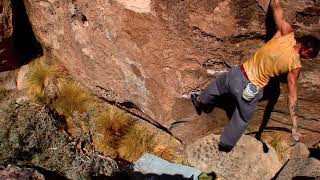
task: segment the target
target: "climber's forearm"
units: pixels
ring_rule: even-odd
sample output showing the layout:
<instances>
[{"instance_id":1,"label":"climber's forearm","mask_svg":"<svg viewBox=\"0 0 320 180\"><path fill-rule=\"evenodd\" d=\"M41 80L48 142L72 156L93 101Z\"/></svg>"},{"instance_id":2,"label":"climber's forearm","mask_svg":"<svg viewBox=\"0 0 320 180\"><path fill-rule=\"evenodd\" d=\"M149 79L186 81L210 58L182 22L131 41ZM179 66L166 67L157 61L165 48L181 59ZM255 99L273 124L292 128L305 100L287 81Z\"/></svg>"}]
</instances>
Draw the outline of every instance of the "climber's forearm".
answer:
<instances>
[{"instance_id":1,"label":"climber's forearm","mask_svg":"<svg viewBox=\"0 0 320 180\"><path fill-rule=\"evenodd\" d=\"M292 32L292 28L290 24L286 21L284 17L284 13L279 1L280 0L271 0L271 8L272 6L274 20L276 24L278 29L281 33L283 35L285 35L291 32Z\"/></svg>"},{"instance_id":2,"label":"climber's forearm","mask_svg":"<svg viewBox=\"0 0 320 180\"><path fill-rule=\"evenodd\" d=\"M280 5L280 4L279 0L271 0L271 5L273 12L273 16L276 24L278 28L279 28L282 22L283 20L284 22L283 10Z\"/></svg>"},{"instance_id":3,"label":"climber's forearm","mask_svg":"<svg viewBox=\"0 0 320 180\"><path fill-rule=\"evenodd\" d=\"M297 98L295 97L289 96L288 99L288 108L290 116L290 118L292 122L292 128L296 130L297 130L298 126L297 117L296 111L297 113Z\"/></svg>"},{"instance_id":4,"label":"climber's forearm","mask_svg":"<svg viewBox=\"0 0 320 180\"><path fill-rule=\"evenodd\" d=\"M288 75L287 79L288 81L288 108L290 116L290 118L292 122L292 136L295 140L299 140L300 136L300 135L298 132L298 118L296 112L297 114L297 99L298 85L297 87L298 80L300 73L300 67L289 72Z\"/></svg>"}]
</instances>

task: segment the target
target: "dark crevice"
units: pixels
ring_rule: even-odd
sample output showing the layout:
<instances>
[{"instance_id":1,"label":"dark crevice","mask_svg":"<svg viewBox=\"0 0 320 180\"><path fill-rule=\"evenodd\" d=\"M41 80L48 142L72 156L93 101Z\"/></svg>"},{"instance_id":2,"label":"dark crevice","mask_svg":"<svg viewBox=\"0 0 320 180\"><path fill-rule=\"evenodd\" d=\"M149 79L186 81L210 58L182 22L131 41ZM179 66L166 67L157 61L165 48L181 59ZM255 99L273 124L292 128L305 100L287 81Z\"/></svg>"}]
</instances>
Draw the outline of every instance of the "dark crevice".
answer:
<instances>
[{"instance_id":1,"label":"dark crevice","mask_svg":"<svg viewBox=\"0 0 320 180\"><path fill-rule=\"evenodd\" d=\"M266 15L265 21L266 33L265 42L267 42L272 39L272 38L277 31L277 27L274 20L273 15L273 11L271 7L271 6L270 2L268 8Z\"/></svg>"},{"instance_id":2,"label":"dark crevice","mask_svg":"<svg viewBox=\"0 0 320 180\"><path fill-rule=\"evenodd\" d=\"M320 160L320 148L311 148L309 149L310 153L310 157L316 158L316 159Z\"/></svg>"},{"instance_id":3,"label":"dark crevice","mask_svg":"<svg viewBox=\"0 0 320 180\"><path fill-rule=\"evenodd\" d=\"M32 29L31 22L30 24L29 18L26 12L25 4L24 4L23 0L11 0L12 9L13 33L13 46L15 51L18 55L19 61L18 65L22 65L27 63L32 59L43 55L43 50L41 45L37 40Z\"/></svg>"},{"instance_id":4,"label":"dark crevice","mask_svg":"<svg viewBox=\"0 0 320 180\"><path fill-rule=\"evenodd\" d=\"M159 123L153 119L141 110L138 106L133 103L129 101L119 102L113 100L109 100L108 98L100 96L101 95L95 94L93 94L103 101L109 104L116 106L121 109L142 120L151 124L157 128L165 132L173 137L181 143L183 142L172 134L169 129L163 126ZM96 86L96 88L98 88L104 91L108 91L107 90L100 86Z\"/></svg>"},{"instance_id":5,"label":"dark crevice","mask_svg":"<svg viewBox=\"0 0 320 180\"><path fill-rule=\"evenodd\" d=\"M226 38L230 40L230 42L234 43L238 43L246 40L253 40L257 39L259 40L263 40L265 39L265 35L257 33L252 32L252 33L243 34L235 36L230 36L232 37Z\"/></svg>"},{"instance_id":6,"label":"dark crevice","mask_svg":"<svg viewBox=\"0 0 320 180\"><path fill-rule=\"evenodd\" d=\"M194 37L198 37L198 38L200 37L201 39L205 39L210 42L218 41L222 41L222 39L215 36L204 31L200 28L196 26L194 26L193 25L192 30Z\"/></svg>"},{"instance_id":7,"label":"dark crevice","mask_svg":"<svg viewBox=\"0 0 320 180\"><path fill-rule=\"evenodd\" d=\"M275 175L271 180L276 180L277 179L279 175L287 164L288 164L289 160L288 159L285 163Z\"/></svg>"}]
</instances>

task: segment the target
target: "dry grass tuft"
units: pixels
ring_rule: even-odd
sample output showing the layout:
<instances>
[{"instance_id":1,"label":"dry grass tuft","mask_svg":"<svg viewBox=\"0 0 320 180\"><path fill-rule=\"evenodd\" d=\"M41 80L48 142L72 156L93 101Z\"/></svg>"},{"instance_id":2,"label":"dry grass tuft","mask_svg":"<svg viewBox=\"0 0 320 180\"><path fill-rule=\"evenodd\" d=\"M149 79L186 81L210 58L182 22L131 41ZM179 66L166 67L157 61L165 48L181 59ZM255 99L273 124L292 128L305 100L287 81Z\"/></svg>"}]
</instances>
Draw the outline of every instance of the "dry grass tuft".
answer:
<instances>
[{"instance_id":1,"label":"dry grass tuft","mask_svg":"<svg viewBox=\"0 0 320 180\"><path fill-rule=\"evenodd\" d=\"M60 81L59 91L56 99L53 104L53 106L59 113L64 115L68 117L72 117L74 112L83 113L87 111L91 108L91 107L93 103L94 99L88 92L83 90L79 85L74 82L66 81L62 81L61 83Z\"/></svg>"},{"instance_id":2,"label":"dry grass tuft","mask_svg":"<svg viewBox=\"0 0 320 180\"><path fill-rule=\"evenodd\" d=\"M148 152L152 153L154 149L155 145L155 143L154 136L150 134L151 133L141 126L137 125L133 125L130 129L127 134L126 133L122 139L121 139L118 150L120 157L128 161L132 162L136 160L140 157L146 152Z\"/></svg>"},{"instance_id":3,"label":"dry grass tuft","mask_svg":"<svg viewBox=\"0 0 320 180\"><path fill-rule=\"evenodd\" d=\"M114 107L111 107L107 110L102 112L98 115L96 119L96 123L98 130L103 130L101 131L107 130L112 132L116 134L117 135L122 135L132 123L132 120L130 120L127 114L118 108Z\"/></svg>"},{"instance_id":4,"label":"dry grass tuft","mask_svg":"<svg viewBox=\"0 0 320 180\"><path fill-rule=\"evenodd\" d=\"M280 135L276 135L278 136L275 136L272 140L270 144L275 150L278 156L278 158L281 162L283 160L285 156L285 152L286 150L285 145Z\"/></svg>"},{"instance_id":5,"label":"dry grass tuft","mask_svg":"<svg viewBox=\"0 0 320 180\"><path fill-rule=\"evenodd\" d=\"M28 92L29 94L32 98L41 102L45 102L46 98L45 93L45 87L46 81L51 78L57 78L62 74L57 66L50 66L44 62L44 60L40 58L40 59L35 60L30 66L30 70L27 76L27 82L29 91Z\"/></svg>"},{"instance_id":6,"label":"dry grass tuft","mask_svg":"<svg viewBox=\"0 0 320 180\"><path fill-rule=\"evenodd\" d=\"M46 80L51 73L49 66L40 59L38 60L36 60L31 64L27 79L28 81L28 86L30 96L36 99L44 97L44 85Z\"/></svg>"},{"instance_id":7,"label":"dry grass tuft","mask_svg":"<svg viewBox=\"0 0 320 180\"><path fill-rule=\"evenodd\" d=\"M158 156L166 160L171 162L175 162L179 163L182 162L182 158L177 156L176 151L177 150L173 147L171 147L161 144L157 144L153 150L153 153Z\"/></svg>"},{"instance_id":8,"label":"dry grass tuft","mask_svg":"<svg viewBox=\"0 0 320 180\"><path fill-rule=\"evenodd\" d=\"M96 134L94 139L97 149L106 155L113 156L117 155L116 151L119 141L124 135L127 131L129 127L133 124L133 120L129 119L128 115L126 113L119 109L115 107L111 107L101 112L95 117Z\"/></svg>"}]
</instances>

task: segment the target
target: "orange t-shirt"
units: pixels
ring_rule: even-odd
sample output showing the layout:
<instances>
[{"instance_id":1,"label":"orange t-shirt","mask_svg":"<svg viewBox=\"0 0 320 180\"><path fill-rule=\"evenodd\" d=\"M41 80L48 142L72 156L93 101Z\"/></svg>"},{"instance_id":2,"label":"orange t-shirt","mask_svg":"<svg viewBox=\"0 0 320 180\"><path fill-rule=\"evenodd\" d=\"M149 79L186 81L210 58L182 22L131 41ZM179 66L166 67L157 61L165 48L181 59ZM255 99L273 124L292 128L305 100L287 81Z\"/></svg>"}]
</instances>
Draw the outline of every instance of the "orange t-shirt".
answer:
<instances>
[{"instance_id":1,"label":"orange t-shirt","mask_svg":"<svg viewBox=\"0 0 320 180\"><path fill-rule=\"evenodd\" d=\"M294 38L294 32L280 37L274 37L264 45L264 46L257 50L253 57L246 61L243 65L249 79L253 84L257 86L261 89L266 85L271 77L277 76L283 73L287 73L292 70L301 67L301 64L299 54L293 49L296 44L296 40Z\"/></svg>"}]
</instances>

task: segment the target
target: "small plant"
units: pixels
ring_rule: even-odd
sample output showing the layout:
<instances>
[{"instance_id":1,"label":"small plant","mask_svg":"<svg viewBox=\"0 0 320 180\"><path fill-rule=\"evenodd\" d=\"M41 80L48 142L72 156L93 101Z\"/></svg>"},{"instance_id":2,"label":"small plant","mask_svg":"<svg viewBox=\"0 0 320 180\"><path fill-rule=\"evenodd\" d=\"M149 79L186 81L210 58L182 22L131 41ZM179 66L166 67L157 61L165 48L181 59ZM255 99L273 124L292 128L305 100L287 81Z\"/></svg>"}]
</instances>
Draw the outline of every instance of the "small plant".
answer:
<instances>
[{"instance_id":1,"label":"small plant","mask_svg":"<svg viewBox=\"0 0 320 180\"><path fill-rule=\"evenodd\" d=\"M124 135L127 131L129 127L133 124L133 120L129 119L128 115L119 109L115 107L111 107L101 112L95 117L96 134L94 139L97 149L105 154L110 156L114 156L117 154L116 151L119 141Z\"/></svg>"},{"instance_id":2,"label":"small plant","mask_svg":"<svg viewBox=\"0 0 320 180\"><path fill-rule=\"evenodd\" d=\"M61 81L59 87L59 91L57 95L57 97L53 103L53 107L61 114L62 114L68 117L72 117L74 112L83 113L89 110L92 104L91 104L94 100L92 96L87 92L82 89L79 85L74 82L68 81Z\"/></svg>"},{"instance_id":3,"label":"small plant","mask_svg":"<svg viewBox=\"0 0 320 180\"><path fill-rule=\"evenodd\" d=\"M30 65L30 69L27 78L28 92L31 97L32 98L40 102L45 103L46 103L46 97L45 92L46 82L51 81L49 80L57 78L63 73L59 72L59 68L56 66L50 66L44 62L44 60L40 58L41 59L37 59Z\"/></svg>"},{"instance_id":4,"label":"small plant","mask_svg":"<svg viewBox=\"0 0 320 180\"><path fill-rule=\"evenodd\" d=\"M153 152L156 142L155 144L154 136L150 134L150 132L141 126L140 127L137 123L136 125L132 126L128 132L128 133L124 135L120 142L118 150L120 157L128 161L132 162L136 160L140 157L146 152Z\"/></svg>"}]
</instances>

